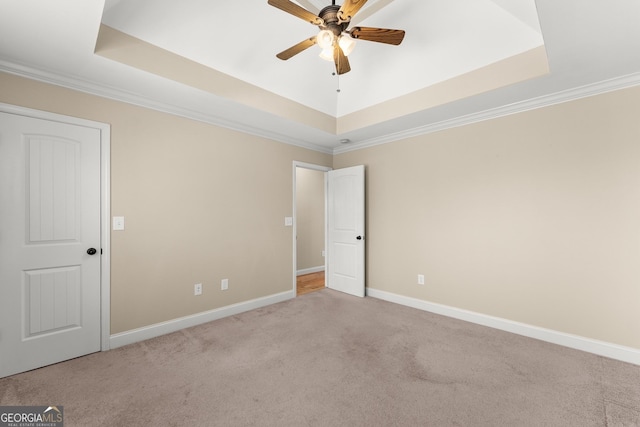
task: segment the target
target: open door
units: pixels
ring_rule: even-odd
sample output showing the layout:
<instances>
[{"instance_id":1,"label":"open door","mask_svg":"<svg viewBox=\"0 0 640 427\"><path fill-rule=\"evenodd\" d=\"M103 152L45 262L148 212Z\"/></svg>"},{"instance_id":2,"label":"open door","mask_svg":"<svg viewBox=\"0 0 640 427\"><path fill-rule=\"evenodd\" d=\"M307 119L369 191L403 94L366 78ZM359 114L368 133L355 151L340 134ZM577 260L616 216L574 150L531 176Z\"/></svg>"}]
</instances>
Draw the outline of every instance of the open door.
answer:
<instances>
[{"instance_id":1,"label":"open door","mask_svg":"<svg viewBox=\"0 0 640 427\"><path fill-rule=\"evenodd\" d=\"M356 166L327 172L327 261L326 274L327 286L332 289L361 297L365 297L365 246L364 242L365 218L364 165Z\"/></svg>"}]
</instances>

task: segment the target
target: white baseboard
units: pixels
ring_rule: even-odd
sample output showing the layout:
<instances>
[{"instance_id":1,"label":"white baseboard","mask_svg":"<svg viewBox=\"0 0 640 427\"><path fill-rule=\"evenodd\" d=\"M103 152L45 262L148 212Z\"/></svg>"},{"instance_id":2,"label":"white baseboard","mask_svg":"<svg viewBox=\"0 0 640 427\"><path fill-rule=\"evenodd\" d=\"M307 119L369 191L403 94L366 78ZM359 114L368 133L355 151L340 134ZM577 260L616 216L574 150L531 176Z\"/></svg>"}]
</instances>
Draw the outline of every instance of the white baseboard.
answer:
<instances>
[{"instance_id":1,"label":"white baseboard","mask_svg":"<svg viewBox=\"0 0 640 427\"><path fill-rule=\"evenodd\" d=\"M116 334L110 336L110 348L112 349L170 333L183 329L223 318L291 299L295 297L293 290L260 298L235 304L180 318Z\"/></svg>"},{"instance_id":2,"label":"white baseboard","mask_svg":"<svg viewBox=\"0 0 640 427\"><path fill-rule=\"evenodd\" d=\"M326 270L324 265L322 266L314 267L310 268L297 270L296 274L297 276L314 273Z\"/></svg>"},{"instance_id":3,"label":"white baseboard","mask_svg":"<svg viewBox=\"0 0 640 427\"><path fill-rule=\"evenodd\" d=\"M633 348L596 340L508 320L435 303L378 290L371 288L366 288L366 295L379 299L438 314L501 330L563 346L630 363L640 366L640 350Z\"/></svg>"}]
</instances>

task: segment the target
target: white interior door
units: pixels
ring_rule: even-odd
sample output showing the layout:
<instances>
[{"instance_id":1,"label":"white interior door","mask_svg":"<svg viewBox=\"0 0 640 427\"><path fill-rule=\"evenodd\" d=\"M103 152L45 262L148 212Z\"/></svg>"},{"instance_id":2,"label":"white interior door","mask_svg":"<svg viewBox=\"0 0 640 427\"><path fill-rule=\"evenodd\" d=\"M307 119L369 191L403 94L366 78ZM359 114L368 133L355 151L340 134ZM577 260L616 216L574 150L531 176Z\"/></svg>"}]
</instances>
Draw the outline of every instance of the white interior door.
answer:
<instances>
[{"instance_id":1,"label":"white interior door","mask_svg":"<svg viewBox=\"0 0 640 427\"><path fill-rule=\"evenodd\" d=\"M100 130L92 128L0 112L0 377L6 376L98 351L101 347L100 262L101 251L100 218Z\"/></svg>"},{"instance_id":2,"label":"white interior door","mask_svg":"<svg viewBox=\"0 0 640 427\"><path fill-rule=\"evenodd\" d=\"M361 297L365 297L365 246L364 242L365 216L364 165L328 171L327 196L327 267L326 278L328 287L340 291Z\"/></svg>"}]
</instances>

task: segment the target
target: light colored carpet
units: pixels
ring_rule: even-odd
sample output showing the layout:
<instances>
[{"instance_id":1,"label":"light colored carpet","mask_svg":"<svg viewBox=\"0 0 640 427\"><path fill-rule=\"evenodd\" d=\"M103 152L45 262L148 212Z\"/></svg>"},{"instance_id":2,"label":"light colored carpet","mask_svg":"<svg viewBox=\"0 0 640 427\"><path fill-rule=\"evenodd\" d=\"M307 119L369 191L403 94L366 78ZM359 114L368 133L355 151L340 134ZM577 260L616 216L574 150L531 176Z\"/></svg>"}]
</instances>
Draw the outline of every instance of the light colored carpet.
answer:
<instances>
[{"instance_id":1,"label":"light colored carpet","mask_svg":"<svg viewBox=\"0 0 640 427\"><path fill-rule=\"evenodd\" d=\"M370 298L360 299L326 289L277 304L107 352L94 354L0 380L0 405L64 405L65 426L581 426L640 426L640 367Z\"/></svg>"}]
</instances>

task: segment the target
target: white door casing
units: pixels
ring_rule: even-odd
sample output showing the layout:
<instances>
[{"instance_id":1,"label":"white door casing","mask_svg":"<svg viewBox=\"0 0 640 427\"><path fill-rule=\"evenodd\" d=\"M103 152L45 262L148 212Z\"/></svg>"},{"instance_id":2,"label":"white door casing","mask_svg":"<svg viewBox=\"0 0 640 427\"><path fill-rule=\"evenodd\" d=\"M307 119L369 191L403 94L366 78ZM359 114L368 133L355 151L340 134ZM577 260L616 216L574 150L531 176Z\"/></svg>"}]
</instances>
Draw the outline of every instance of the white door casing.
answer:
<instances>
[{"instance_id":1,"label":"white door casing","mask_svg":"<svg viewBox=\"0 0 640 427\"><path fill-rule=\"evenodd\" d=\"M328 171L327 196L327 265L326 272L327 287L353 295L361 297L365 297L365 210L364 165Z\"/></svg>"},{"instance_id":2,"label":"white door casing","mask_svg":"<svg viewBox=\"0 0 640 427\"><path fill-rule=\"evenodd\" d=\"M102 245L101 214L101 129L8 113L0 112L0 377L6 376L98 351L102 348L101 321L101 249ZM87 251L93 247L97 253L90 255Z\"/></svg>"}]
</instances>

